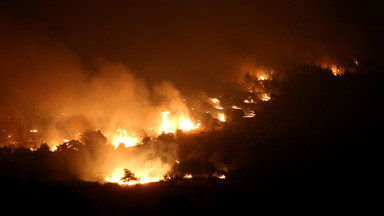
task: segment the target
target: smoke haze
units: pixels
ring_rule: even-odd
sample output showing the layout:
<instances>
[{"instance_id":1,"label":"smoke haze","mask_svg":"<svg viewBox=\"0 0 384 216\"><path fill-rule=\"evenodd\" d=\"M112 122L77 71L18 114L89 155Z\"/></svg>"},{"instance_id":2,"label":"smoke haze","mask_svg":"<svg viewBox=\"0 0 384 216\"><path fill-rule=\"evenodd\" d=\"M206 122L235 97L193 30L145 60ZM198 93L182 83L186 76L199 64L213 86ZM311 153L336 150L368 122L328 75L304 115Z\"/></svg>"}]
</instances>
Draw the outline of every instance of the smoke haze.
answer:
<instances>
[{"instance_id":1,"label":"smoke haze","mask_svg":"<svg viewBox=\"0 0 384 216\"><path fill-rule=\"evenodd\" d=\"M306 62L313 63L324 58L329 59L337 64L348 59L356 58L360 60L373 56L376 38L371 35L376 31L375 27L368 27L368 23L378 24L369 26L382 26L377 18L377 8L374 3L353 1L347 4L330 1L280 1L272 3L253 1L124 1L105 2L101 1L58 1L42 4L20 1L2 2L3 15L14 25L40 35L45 35L59 42L79 56L86 67L93 67L94 59L100 57L116 62L121 62L141 77L152 83L161 80L170 80L180 89L188 90L210 88L224 81L233 80L239 76L238 68L245 64L254 64L272 67L282 67L289 62Z\"/></svg>"}]
</instances>

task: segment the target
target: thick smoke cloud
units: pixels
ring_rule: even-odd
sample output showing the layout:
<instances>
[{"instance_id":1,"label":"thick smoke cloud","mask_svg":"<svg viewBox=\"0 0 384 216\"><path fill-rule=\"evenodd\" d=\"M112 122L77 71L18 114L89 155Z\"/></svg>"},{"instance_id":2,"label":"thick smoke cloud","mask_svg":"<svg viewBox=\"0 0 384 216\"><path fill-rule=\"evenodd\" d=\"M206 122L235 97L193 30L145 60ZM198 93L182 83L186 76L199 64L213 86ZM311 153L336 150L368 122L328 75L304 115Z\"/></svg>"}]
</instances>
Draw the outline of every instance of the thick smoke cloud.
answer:
<instances>
[{"instance_id":1,"label":"thick smoke cloud","mask_svg":"<svg viewBox=\"0 0 384 216\"><path fill-rule=\"evenodd\" d=\"M100 58L95 59L91 72L84 67L80 57L61 43L45 35L35 34L18 28L14 28L5 22L3 26L5 30L0 45L2 47L0 59L1 113L1 145L13 145L17 147L37 148L42 143L47 143L51 148L68 140L74 139L81 140L80 144L72 141L60 147L60 153L68 147L80 150L80 154L58 153L56 162L50 162L64 169L64 178L80 178L84 180L102 181L117 168L122 169L128 167L135 173L141 176L146 175L160 177L170 168L170 164L174 163L176 148L154 148L152 143L137 150L116 152L110 145L118 127L128 131L128 136L141 138L157 136L161 131L159 127L162 122L162 112L168 110L175 114L189 116L189 111L181 97L180 93L171 82L161 81L151 86L147 85L145 81L139 78L121 62L113 62ZM96 137L89 141L84 141L84 137ZM85 132L100 130L104 135L99 132L95 133ZM58 175L54 178L63 178ZM81 148L84 143L85 148Z\"/></svg>"},{"instance_id":2,"label":"thick smoke cloud","mask_svg":"<svg viewBox=\"0 0 384 216\"><path fill-rule=\"evenodd\" d=\"M79 56L58 42L48 37L35 34L21 30L12 29L5 25L6 30L3 35L0 63L1 79L1 107L3 120L9 117L22 124L25 131L39 127L45 134L48 144L53 145L50 137L61 140L71 138L77 134L89 130L101 130L110 138L119 127L134 133L128 135L141 137L160 133L159 128L152 128L161 124L163 111L168 110L172 112L189 115L189 111L182 100L180 92L170 82L160 81L152 86L147 85L144 80L135 76L133 72L122 63L109 61L101 58L95 59L92 72L86 70Z\"/></svg>"}]
</instances>

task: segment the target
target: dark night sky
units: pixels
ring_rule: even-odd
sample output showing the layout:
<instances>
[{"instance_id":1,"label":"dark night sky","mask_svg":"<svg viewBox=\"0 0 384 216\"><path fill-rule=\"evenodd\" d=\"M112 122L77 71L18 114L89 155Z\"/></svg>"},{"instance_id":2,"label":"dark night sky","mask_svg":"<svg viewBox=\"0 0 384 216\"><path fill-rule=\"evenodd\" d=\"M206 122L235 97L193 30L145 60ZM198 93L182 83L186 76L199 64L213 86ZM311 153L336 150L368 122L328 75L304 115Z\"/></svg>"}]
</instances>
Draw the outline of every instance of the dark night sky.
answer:
<instances>
[{"instance_id":1,"label":"dark night sky","mask_svg":"<svg viewBox=\"0 0 384 216\"><path fill-rule=\"evenodd\" d=\"M254 61L260 65L279 67L287 59L294 62L310 62L314 59L326 56L332 59L356 58L363 59L372 56L378 40L373 33L383 26L378 18L379 6L369 1L338 3L331 1L280 1L276 2L252 1L3 1L0 5L0 14L2 18L2 33L39 37L44 41L53 41L62 45L78 56L85 67L92 68L96 60L101 58L124 63L137 74L150 82L166 79L173 81L178 88L206 88L217 82L234 79L239 66L248 61Z\"/></svg>"}]
</instances>

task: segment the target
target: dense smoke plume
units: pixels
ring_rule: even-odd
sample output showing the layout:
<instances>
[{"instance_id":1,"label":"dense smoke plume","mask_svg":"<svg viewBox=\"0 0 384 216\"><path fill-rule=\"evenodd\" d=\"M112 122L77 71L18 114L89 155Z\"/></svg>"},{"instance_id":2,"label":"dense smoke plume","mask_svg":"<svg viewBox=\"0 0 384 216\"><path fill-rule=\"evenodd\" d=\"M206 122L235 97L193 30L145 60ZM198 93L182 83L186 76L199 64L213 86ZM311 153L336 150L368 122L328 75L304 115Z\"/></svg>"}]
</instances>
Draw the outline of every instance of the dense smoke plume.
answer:
<instances>
[{"instance_id":1,"label":"dense smoke plume","mask_svg":"<svg viewBox=\"0 0 384 216\"><path fill-rule=\"evenodd\" d=\"M18 119L25 124L26 130L43 127L42 132L46 133L46 137L55 137L60 139L71 138L78 133L89 130L101 130L109 136L119 127L135 133L130 135L142 137L152 130L154 134L160 133L159 128L149 128L154 125L161 125L161 112L167 110L177 113L190 114L182 101L181 95L178 90L173 87L172 83L161 81L152 87L148 87L143 79L137 78L123 63L115 63L100 59L95 64L95 69L91 75L84 70L78 56L56 42L43 41L28 34L25 35L12 35L12 41L5 41L1 44L2 50L1 60L2 112L3 118L12 117L12 122ZM49 126L41 121L48 121ZM50 139L45 140L50 144Z\"/></svg>"},{"instance_id":2,"label":"dense smoke plume","mask_svg":"<svg viewBox=\"0 0 384 216\"><path fill-rule=\"evenodd\" d=\"M149 88L143 79L137 78L123 63L115 63L100 58L95 61L94 71L90 72L85 70L80 59L77 55L49 37L39 36L19 30L8 29L1 42L1 56L0 60L1 82L1 106L2 145L12 145L16 147L38 148L42 143L47 143L51 148L73 139L81 140L84 132L99 130L109 139L98 145L97 151L90 154L83 150L80 157L68 157L72 165L68 166L75 170L72 174L83 179L103 181L107 174L105 170L114 170L117 165L123 167L128 164L132 170L139 174L143 172L158 172L155 176L160 176L168 170L169 157L175 162L175 149L169 149L165 152L157 150L156 157L152 155L154 151L147 147L145 151L123 153L110 155L112 150L108 148L118 128L128 131L128 135L142 139L148 136L154 137L161 132L162 111L169 110L174 114L189 116L189 111L182 99L180 92L169 82L161 81ZM141 167L138 173L135 167ZM159 158L168 157L165 161ZM83 164L80 167L74 164Z\"/></svg>"}]
</instances>

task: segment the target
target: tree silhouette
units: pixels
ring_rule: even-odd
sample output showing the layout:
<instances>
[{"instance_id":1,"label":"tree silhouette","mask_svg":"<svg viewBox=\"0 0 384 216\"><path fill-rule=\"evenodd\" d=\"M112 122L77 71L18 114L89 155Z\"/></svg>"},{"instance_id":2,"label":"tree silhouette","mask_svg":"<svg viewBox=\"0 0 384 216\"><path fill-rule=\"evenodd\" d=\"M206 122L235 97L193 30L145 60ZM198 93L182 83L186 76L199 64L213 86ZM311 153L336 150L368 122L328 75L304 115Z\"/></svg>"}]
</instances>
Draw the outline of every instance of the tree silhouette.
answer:
<instances>
[{"instance_id":1,"label":"tree silhouette","mask_svg":"<svg viewBox=\"0 0 384 216\"><path fill-rule=\"evenodd\" d=\"M124 182L135 181L139 180L139 178L135 177L134 173L130 170L126 169L124 169L124 176L120 179Z\"/></svg>"},{"instance_id":2,"label":"tree silhouette","mask_svg":"<svg viewBox=\"0 0 384 216\"><path fill-rule=\"evenodd\" d=\"M42 152L49 152L50 150L50 149L47 143L43 142L45 143L42 143L38 149L37 150L37 151Z\"/></svg>"}]
</instances>

